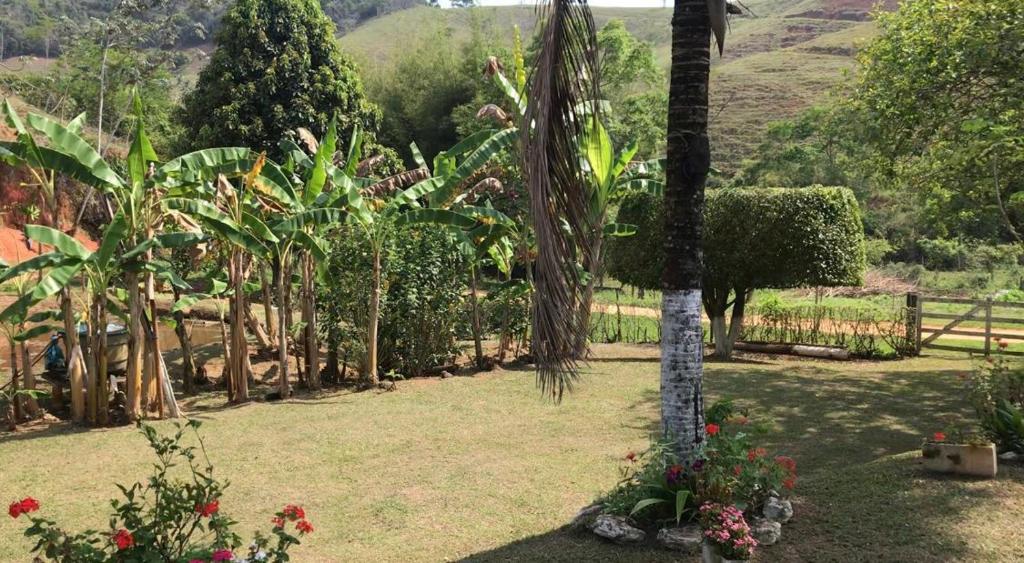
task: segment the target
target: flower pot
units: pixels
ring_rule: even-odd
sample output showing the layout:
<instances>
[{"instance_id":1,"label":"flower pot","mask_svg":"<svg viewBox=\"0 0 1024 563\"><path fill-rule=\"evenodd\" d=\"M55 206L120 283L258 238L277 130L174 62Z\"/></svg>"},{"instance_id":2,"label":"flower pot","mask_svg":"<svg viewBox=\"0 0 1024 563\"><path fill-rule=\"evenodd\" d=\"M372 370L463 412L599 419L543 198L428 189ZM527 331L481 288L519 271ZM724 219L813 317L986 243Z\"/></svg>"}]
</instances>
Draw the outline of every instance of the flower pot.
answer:
<instances>
[{"instance_id":1,"label":"flower pot","mask_svg":"<svg viewBox=\"0 0 1024 563\"><path fill-rule=\"evenodd\" d=\"M925 468L931 471L994 478L997 472L996 450L994 444L956 444L940 442L928 442L922 448L922 454Z\"/></svg>"},{"instance_id":2,"label":"flower pot","mask_svg":"<svg viewBox=\"0 0 1024 563\"><path fill-rule=\"evenodd\" d=\"M704 541L702 545L702 563L743 563L743 560L737 560L727 559L720 555L716 546L708 541Z\"/></svg>"}]
</instances>

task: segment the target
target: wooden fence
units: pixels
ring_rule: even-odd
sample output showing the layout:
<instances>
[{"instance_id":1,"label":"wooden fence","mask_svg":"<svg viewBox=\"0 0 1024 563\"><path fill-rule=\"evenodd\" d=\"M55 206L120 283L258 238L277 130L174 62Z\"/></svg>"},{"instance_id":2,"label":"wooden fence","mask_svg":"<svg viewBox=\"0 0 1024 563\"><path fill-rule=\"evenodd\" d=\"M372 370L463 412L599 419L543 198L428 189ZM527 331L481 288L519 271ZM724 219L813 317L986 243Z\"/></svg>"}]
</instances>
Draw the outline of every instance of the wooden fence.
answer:
<instances>
[{"instance_id":1,"label":"wooden fence","mask_svg":"<svg viewBox=\"0 0 1024 563\"><path fill-rule=\"evenodd\" d=\"M912 293L907 295L907 308L911 313L908 317L908 339L915 343L915 352L919 355L922 349L933 349L965 352L989 356L997 344L996 340L1024 342L1024 303L996 301L991 298L979 299L934 297ZM956 345L939 343L941 337L950 337L958 340ZM1005 348L1001 353L1008 355L1024 356L1024 351L1013 351ZM942 312L936 311L934 306L929 309L928 304L946 304ZM968 310L961 312L947 312L958 305ZM984 326L962 326L967 322L975 322ZM1021 325L1022 329L1005 328L1005 325ZM942 325L927 323L929 319L941 321ZM965 343L977 343L977 346L969 346ZM1020 312L1020 316L1014 316L1012 312ZM1002 325L994 328L993 323Z\"/></svg>"}]
</instances>

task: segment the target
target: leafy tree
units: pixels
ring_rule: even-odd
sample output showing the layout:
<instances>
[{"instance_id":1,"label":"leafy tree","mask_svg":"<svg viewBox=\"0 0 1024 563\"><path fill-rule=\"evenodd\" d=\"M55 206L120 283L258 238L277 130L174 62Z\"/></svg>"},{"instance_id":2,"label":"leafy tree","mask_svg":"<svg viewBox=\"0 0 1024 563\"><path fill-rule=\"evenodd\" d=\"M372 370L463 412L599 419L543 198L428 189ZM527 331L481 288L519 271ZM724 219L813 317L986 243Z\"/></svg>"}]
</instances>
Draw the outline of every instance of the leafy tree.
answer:
<instances>
[{"instance_id":1,"label":"leafy tree","mask_svg":"<svg viewBox=\"0 0 1024 563\"><path fill-rule=\"evenodd\" d=\"M278 142L289 132L303 126L318 138L323 136L333 115L338 115L338 141L347 147L357 126L372 133L377 130L381 117L379 110L366 101L355 65L340 50L334 37L335 28L316 0L239 0L225 15L216 39L217 48L201 73L195 88L185 96L180 116L185 132L182 144L191 149L218 146L245 146L277 156Z\"/></svg>"},{"instance_id":2,"label":"leafy tree","mask_svg":"<svg viewBox=\"0 0 1024 563\"><path fill-rule=\"evenodd\" d=\"M887 171L902 184L921 196L924 224L930 225L933 236L966 236L994 240L1020 240L1024 220L1024 81L1024 3L991 0L960 0L953 2L912 1L902 2L895 13L878 12L879 36L862 51L852 102L858 120L866 125L863 139L886 158Z\"/></svg>"}]
</instances>

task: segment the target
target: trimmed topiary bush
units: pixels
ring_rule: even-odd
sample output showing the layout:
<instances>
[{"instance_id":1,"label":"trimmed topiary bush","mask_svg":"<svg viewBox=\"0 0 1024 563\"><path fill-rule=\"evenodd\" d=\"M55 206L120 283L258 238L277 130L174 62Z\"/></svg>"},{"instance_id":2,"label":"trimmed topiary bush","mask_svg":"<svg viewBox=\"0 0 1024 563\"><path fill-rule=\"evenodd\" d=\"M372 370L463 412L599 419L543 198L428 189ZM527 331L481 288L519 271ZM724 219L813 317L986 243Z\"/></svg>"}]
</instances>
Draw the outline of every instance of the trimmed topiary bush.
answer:
<instances>
[{"instance_id":1,"label":"trimmed topiary bush","mask_svg":"<svg viewBox=\"0 0 1024 563\"><path fill-rule=\"evenodd\" d=\"M852 192L845 188L815 186L808 188L744 188L711 190L707 194L705 209L704 255L704 304L712 323L712 333L719 356L729 357L733 343L741 330L744 307L753 289L858 285L862 283L865 266L864 235L858 205ZM663 205L660 197L635 192L622 200L617 222L637 226L636 236L611 239L608 252L608 272L624 283L647 289L660 288L663 259ZM732 305L732 325L726 330L725 314Z\"/></svg>"}]
</instances>

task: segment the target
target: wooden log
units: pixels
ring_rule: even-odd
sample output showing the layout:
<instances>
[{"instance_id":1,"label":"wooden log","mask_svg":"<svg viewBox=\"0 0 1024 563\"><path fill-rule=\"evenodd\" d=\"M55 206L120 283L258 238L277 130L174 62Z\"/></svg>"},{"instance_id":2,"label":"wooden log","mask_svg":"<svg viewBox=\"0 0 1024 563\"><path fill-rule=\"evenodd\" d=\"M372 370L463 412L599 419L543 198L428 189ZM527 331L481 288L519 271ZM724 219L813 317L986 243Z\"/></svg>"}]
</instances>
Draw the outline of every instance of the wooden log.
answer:
<instances>
[{"instance_id":1,"label":"wooden log","mask_svg":"<svg viewBox=\"0 0 1024 563\"><path fill-rule=\"evenodd\" d=\"M842 348L810 345L754 342L736 342L734 348L738 350L759 353L793 355L804 357L810 357L843 360L848 360L850 356L849 350Z\"/></svg>"}]
</instances>

